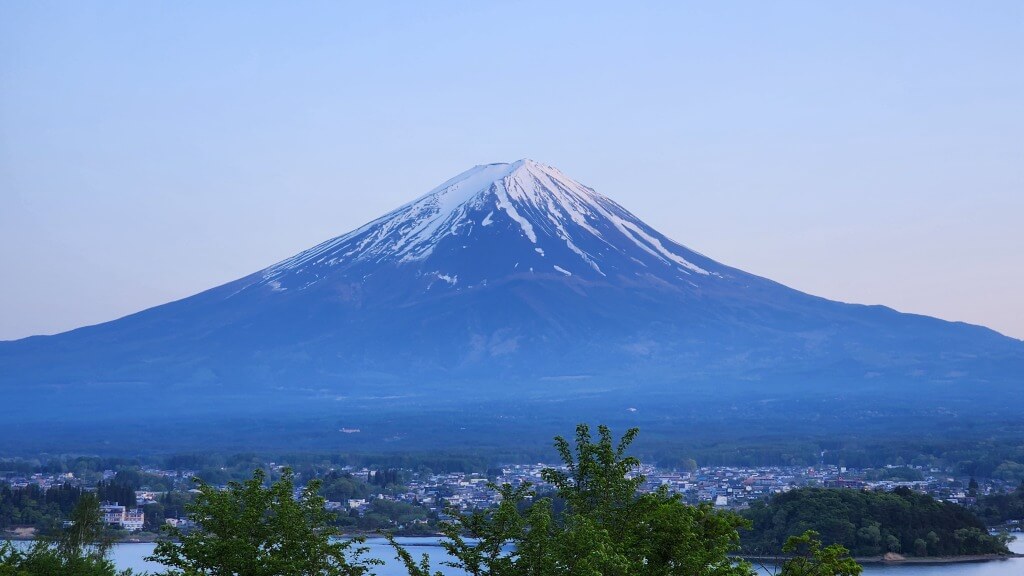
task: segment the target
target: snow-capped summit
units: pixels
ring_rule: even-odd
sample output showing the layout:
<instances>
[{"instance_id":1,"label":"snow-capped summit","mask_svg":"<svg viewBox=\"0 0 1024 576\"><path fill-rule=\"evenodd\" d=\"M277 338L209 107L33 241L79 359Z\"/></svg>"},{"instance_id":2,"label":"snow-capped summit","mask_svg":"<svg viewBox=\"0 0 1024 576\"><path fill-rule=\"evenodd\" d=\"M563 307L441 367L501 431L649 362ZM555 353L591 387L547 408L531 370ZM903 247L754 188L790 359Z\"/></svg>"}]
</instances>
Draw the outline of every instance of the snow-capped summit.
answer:
<instances>
[{"instance_id":1,"label":"snow-capped summit","mask_svg":"<svg viewBox=\"0 0 1024 576\"><path fill-rule=\"evenodd\" d=\"M570 178L556 168L526 159L518 161L474 166L409 203L353 231L328 241L262 271L263 282L275 290L302 289L329 278L364 279L383 265L395 265L416 271L419 276L459 289L522 275L551 274L593 280L605 279L611 276L652 277L671 282L720 277L718 264L660 235L611 199Z\"/></svg>"},{"instance_id":2,"label":"snow-capped summit","mask_svg":"<svg viewBox=\"0 0 1024 576\"><path fill-rule=\"evenodd\" d=\"M917 414L1018 418L1024 407L1024 344L981 327L900 313L884 307L844 304L812 296L717 262L665 237L609 198L542 163L524 160L473 167L411 202L363 226L260 271L202 293L117 320L53 336L0 343L0 436L30 442L59 422L113 421L122 437L125 427L161 421L250 422L239 433L262 429L262 418L303 418L315 413L322 427L313 436L332 447L339 422L375 431L359 437L386 444L432 428L438 438L455 441L490 434L500 411L507 441L547 421L555 434L578 422L607 417L661 428L667 435L717 414L760 413L775 426L790 426L790 419L813 418L807 429L818 430L820 415L842 415L836 425L860 427L877 421L880 407L914 405ZM285 443L304 435L300 427L278 436ZM475 434L455 432L474 423Z\"/></svg>"}]
</instances>

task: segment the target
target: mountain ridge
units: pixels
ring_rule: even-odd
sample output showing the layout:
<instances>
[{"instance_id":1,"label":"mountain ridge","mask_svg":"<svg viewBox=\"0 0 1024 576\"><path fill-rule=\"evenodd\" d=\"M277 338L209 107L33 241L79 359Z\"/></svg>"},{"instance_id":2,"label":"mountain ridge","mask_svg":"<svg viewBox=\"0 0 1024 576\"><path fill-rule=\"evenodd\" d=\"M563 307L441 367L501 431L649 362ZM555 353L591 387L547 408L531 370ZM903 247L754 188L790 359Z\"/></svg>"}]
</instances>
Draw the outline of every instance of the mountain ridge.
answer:
<instances>
[{"instance_id":1,"label":"mountain ridge","mask_svg":"<svg viewBox=\"0 0 1024 576\"><path fill-rule=\"evenodd\" d=\"M455 236L472 236L474 226L481 228L504 226L513 230L511 242L528 243L535 254L520 254L522 263L527 270L530 263L567 275L575 274L595 278L606 275L598 263L598 252L613 251L617 248L607 237L611 231L595 229L590 223L599 221L610 222L620 234L653 258L680 267L681 273L710 275L707 271L668 249L630 213L606 197L572 180L554 168L526 159L508 164L478 165L449 180L417 199L351 232L331 239L262 270L267 282L274 283L277 276L288 271L302 271L308 266L330 267L357 264L374 258L409 263L429 260L435 250ZM560 264L548 264L541 260L553 246L566 254ZM454 286L459 282L455 276L438 271L433 273L438 279ZM706 259L703 255L680 246L685 251ZM591 244L590 250L580 247L581 241Z\"/></svg>"},{"instance_id":2,"label":"mountain ridge","mask_svg":"<svg viewBox=\"0 0 1024 576\"><path fill-rule=\"evenodd\" d=\"M589 401L599 413L627 401L661 398L659 409L685 405L688 397L708 393L725 403L760 402L782 395L822 399L854 395L866 403L912 401L924 411L949 410L972 417L1024 408L1024 344L987 328L897 312L890 308L833 302L720 263L661 234L614 201L549 166L529 160L473 167L379 218L237 280L120 319L55 335L0 343L0 417L12 424L51 420L104 418L104 394L124 397L124 408L149 418L166 418L153 403L186 418L214 409L228 415L288 412L298 415L338 410L383 417L415 407L429 412L441 404L456 409L501 398L517 404Z\"/></svg>"}]
</instances>

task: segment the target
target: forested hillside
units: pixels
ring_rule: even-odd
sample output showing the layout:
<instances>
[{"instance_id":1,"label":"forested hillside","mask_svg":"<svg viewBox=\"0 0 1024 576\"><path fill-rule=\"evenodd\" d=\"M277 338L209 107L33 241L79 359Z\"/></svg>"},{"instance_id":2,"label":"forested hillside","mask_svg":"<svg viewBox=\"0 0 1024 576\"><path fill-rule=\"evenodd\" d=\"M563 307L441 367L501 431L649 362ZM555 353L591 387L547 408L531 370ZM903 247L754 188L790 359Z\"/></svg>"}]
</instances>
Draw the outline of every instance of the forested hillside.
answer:
<instances>
[{"instance_id":1,"label":"forested hillside","mask_svg":"<svg viewBox=\"0 0 1024 576\"><path fill-rule=\"evenodd\" d=\"M839 543L857 556L876 556L891 552L915 556L952 556L1008 553L1005 541L999 537L989 535L983 522L970 511L958 505L936 500L930 496L899 488L891 492L859 491L843 489L806 488L777 495L768 502L756 502L744 515L752 521L752 529L743 532L743 550L749 554L770 554L779 549L789 536L799 535L807 530L817 531L825 544Z\"/></svg>"}]
</instances>

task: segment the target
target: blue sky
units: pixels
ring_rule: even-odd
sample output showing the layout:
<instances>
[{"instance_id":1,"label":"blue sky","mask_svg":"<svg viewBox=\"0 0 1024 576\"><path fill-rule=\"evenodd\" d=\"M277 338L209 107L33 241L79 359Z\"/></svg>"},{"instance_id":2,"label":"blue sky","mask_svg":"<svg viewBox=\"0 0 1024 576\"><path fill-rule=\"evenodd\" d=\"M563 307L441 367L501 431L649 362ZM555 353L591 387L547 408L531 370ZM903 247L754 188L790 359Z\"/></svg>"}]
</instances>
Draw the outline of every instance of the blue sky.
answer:
<instances>
[{"instance_id":1,"label":"blue sky","mask_svg":"<svg viewBox=\"0 0 1024 576\"><path fill-rule=\"evenodd\" d=\"M548 163L616 200L670 237L725 263L821 296L984 324L1021 339L1024 332L1024 2L673 2L669 3L421 2L17 2L0 3L0 339L60 331L114 318L240 277L374 218L474 164L529 158Z\"/></svg>"}]
</instances>

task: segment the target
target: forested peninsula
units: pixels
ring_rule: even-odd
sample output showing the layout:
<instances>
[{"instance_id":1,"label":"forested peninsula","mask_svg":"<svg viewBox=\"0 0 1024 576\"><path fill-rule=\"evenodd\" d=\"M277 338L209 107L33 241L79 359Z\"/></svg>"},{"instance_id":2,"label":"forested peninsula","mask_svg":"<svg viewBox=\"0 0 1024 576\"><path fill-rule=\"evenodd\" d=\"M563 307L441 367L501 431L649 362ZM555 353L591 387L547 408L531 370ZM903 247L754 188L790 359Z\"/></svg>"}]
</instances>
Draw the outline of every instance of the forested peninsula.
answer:
<instances>
[{"instance_id":1,"label":"forested peninsula","mask_svg":"<svg viewBox=\"0 0 1024 576\"><path fill-rule=\"evenodd\" d=\"M989 534L983 522L971 511L958 505L938 500L902 487L889 492L861 490L808 488L795 490L777 495L766 502L756 502L742 514L751 522L751 528L741 531L743 553L751 556L770 555L781 547L788 537L809 530L818 531L824 543L841 544L859 559L912 557L921 558L936 558L1009 555L1008 536Z\"/></svg>"}]
</instances>

